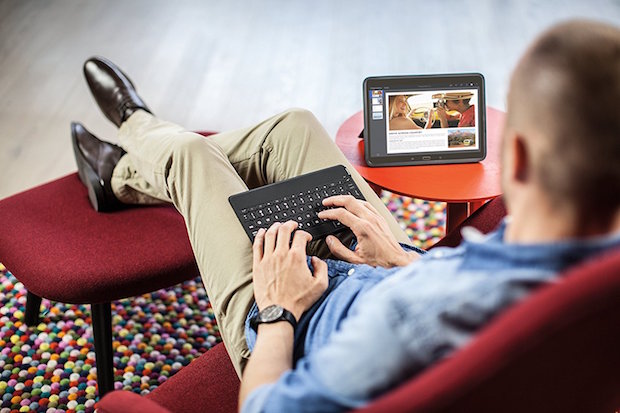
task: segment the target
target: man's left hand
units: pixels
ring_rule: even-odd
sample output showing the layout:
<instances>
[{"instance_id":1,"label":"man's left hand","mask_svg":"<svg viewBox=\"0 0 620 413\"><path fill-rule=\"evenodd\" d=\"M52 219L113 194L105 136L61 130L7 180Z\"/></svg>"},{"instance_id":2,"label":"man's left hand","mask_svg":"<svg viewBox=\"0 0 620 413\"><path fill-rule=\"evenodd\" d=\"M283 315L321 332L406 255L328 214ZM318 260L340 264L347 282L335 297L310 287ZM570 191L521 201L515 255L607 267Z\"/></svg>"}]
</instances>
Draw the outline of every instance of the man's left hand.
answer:
<instances>
[{"instance_id":1,"label":"man's left hand","mask_svg":"<svg viewBox=\"0 0 620 413\"><path fill-rule=\"evenodd\" d=\"M328 284L327 269L327 264L318 258L313 256L311 260L314 270L314 274L309 270L306 260L306 245L312 238L310 234L299 229L295 232L291 243L291 236L298 226L295 221L289 221L283 224L275 223L266 232L263 228L257 233L253 244L253 281L255 299L258 307L261 310L272 304L277 304L291 312L298 321L302 314L316 302L327 288Z\"/></svg>"}]
</instances>

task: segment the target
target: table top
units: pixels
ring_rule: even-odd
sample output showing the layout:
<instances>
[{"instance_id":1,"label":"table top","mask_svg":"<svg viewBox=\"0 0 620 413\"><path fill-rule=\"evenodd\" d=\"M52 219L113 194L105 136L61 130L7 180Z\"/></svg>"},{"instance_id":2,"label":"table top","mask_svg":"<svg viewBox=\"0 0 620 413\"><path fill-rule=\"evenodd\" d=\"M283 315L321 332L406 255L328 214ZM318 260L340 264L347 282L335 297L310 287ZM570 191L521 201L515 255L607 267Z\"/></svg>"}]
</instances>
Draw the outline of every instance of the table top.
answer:
<instances>
[{"instance_id":1,"label":"table top","mask_svg":"<svg viewBox=\"0 0 620 413\"><path fill-rule=\"evenodd\" d=\"M487 156L481 163L411 166L369 167L364 160L364 141L358 137L363 128L363 115L361 111L348 118L338 130L335 141L346 157L365 179L389 191L403 195L432 201L463 202L483 201L501 195L500 151L502 130L505 116L505 112L492 108L487 108Z\"/></svg>"}]
</instances>

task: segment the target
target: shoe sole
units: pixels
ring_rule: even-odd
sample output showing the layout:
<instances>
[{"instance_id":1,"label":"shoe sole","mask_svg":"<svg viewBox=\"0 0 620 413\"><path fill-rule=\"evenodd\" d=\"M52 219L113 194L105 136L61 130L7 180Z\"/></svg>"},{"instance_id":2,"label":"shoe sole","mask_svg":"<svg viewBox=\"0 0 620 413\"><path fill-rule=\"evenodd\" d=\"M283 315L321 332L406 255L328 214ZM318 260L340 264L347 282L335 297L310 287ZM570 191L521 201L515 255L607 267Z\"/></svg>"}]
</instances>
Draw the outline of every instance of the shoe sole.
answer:
<instances>
[{"instance_id":1,"label":"shoe sole","mask_svg":"<svg viewBox=\"0 0 620 413\"><path fill-rule=\"evenodd\" d=\"M78 174L81 181L87 189L89 201L94 209L98 212L106 212L105 204L106 205L103 187L95 171L86 159L79 147L77 139L77 123L71 123L71 128L72 144L78 169Z\"/></svg>"}]
</instances>

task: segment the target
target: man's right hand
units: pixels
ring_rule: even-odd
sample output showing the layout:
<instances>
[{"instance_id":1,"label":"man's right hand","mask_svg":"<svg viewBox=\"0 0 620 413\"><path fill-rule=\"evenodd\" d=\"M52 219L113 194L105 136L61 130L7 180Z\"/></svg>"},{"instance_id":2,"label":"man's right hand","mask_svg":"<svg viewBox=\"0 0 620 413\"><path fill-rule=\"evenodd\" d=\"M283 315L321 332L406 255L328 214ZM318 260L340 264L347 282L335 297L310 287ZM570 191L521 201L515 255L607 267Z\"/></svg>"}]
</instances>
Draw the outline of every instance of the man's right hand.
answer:
<instances>
[{"instance_id":1,"label":"man's right hand","mask_svg":"<svg viewBox=\"0 0 620 413\"><path fill-rule=\"evenodd\" d=\"M408 253L403 250L390 230L385 220L371 204L357 199L349 195L340 195L327 198L323 200L323 205L334 208L322 211L317 215L322 219L337 220L351 229L357 239L357 245L354 252L344 246L337 237L330 235L326 240L328 247L335 256L343 260L353 263L366 264L374 266L390 267L407 265L419 257L416 253Z\"/></svg>"}]
</instances>

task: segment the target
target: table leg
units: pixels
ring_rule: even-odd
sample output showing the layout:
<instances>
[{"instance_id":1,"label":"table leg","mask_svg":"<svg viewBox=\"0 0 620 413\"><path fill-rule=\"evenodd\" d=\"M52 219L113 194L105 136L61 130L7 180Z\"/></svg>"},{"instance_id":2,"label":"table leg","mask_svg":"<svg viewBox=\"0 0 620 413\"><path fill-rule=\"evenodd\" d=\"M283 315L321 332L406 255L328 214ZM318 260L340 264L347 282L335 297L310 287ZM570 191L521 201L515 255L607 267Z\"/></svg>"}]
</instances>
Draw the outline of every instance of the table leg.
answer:
<instances>
[{"instance_id":1,"label":"table leg","mask_svg":"<svg viewBox=\"0 0 620 413\"><path fill-rule=\"evenodd\" d=\"M368 184L371 188L377 195L380 199L383 190L384 189L380 186L371 182L367 181Z\"/></svg>"},{"instance_id":2,"label":"table leg","mask_svg":"<svg viewBox=\"0 0 620 413\"><path fill-rule=\"evenodd\" d=\"M469 203L465 202L461 203L447 203L446 214L446 234L448 234L458 226L462 222L468 217L469 207Z\"/></svg>"},{"instance_id":3,"label":"table leg","mask_svg":"<svg viewBox=\"0 0 620 413\"><path fill-rule=\"evenodd\" d=\"M450 233L454 229L478 209L485 204L486 201L473 201L475 202L453 203L447 203L446 216L446 234Z\"/></svg>"},{"instance_id":4,"label":"table leg","mask_svg":"<svg viewBox=\"0 0 620 413\"><path fill-rule=\"evenodd\" d=\"M486 200L484 201L477 201L471 202L469 203L469 207L468 216L473 214L476 210L483 206L487 201Z\"/></svg>"}]
</instances>

